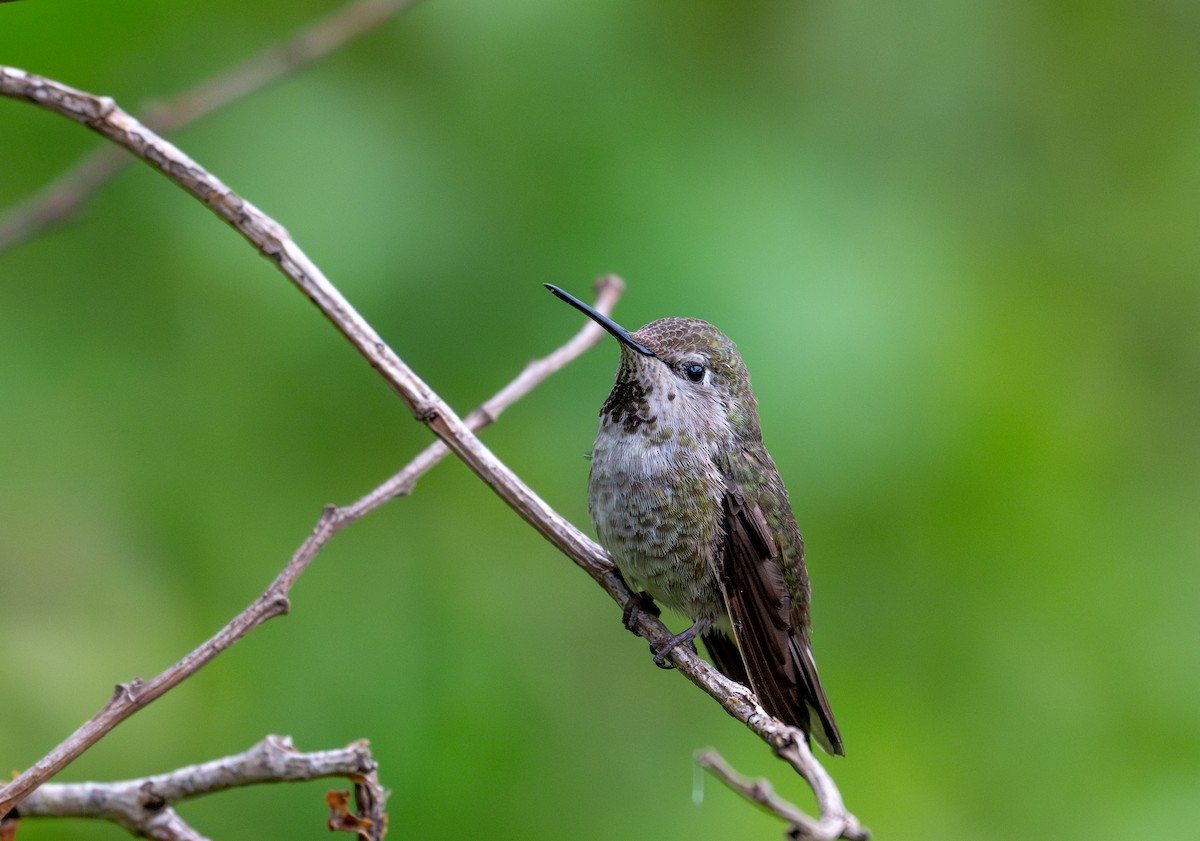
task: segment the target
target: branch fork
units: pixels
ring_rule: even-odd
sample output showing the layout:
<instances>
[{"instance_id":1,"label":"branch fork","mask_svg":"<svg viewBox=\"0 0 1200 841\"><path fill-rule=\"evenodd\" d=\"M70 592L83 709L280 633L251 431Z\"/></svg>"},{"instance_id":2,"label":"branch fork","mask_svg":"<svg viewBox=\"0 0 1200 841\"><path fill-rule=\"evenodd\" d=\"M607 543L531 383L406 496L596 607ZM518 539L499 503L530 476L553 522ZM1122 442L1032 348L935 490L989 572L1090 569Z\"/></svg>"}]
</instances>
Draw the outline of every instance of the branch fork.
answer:
<instances>
[{"instance_id":1,"label":"branch fork","mask_svg":"<svg viewBox=\"0 0 1200 841\"><path fill-rule=\"evenodd\" d=\"M354 742L341 749L304 753L297 751L289 737L269 735L245 752L153 776L117 782L46 783L23 799L18 808L5 817L10 835L15 831L13 826L19 819L45 816L94 818L110 821L139 836L164 841L203 841L203 837L185 822L172 807L181 801L242 786L273 782L298 782L330 777L345 777L355 785L357 809L337 816L340 824L353 827L364 841L379 841L386 830L386 792L379 783L376 766L366 741Z\"/></svg>"}]
</instances>

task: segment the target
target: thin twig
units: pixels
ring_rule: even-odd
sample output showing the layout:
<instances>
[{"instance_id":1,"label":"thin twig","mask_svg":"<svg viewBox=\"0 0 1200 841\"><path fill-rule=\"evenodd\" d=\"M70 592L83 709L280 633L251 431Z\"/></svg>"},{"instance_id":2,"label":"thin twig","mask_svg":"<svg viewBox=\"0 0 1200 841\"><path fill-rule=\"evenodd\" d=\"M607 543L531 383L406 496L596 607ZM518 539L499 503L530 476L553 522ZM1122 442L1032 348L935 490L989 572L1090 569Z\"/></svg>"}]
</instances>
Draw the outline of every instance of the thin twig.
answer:
<instances>
[{"instance_id":1,"label":"thin twig","mask_svg":"<svg viewBox=\"0 0 1200 841\"><path fill-rule=\"evenodd\" d=\"M358 0L313 23L291 39L271 46L239 65L216 75L187 91L149 109L144 123L160 134L170 133L210 114L310 64L377 27L415 4L418 0ZM59 223L74 215L93 192L130 162L129 157L113 146L104 146L91 153L32 196L12 207L0 217L0 252L24 241L36 233Z\"/></svg>"},{"instance_id":2,"label":"thin twig","mask_svg":"<svg viewBox=\"0 0 1200 841\"><path fill-rule=\"evenodd\" d=\"M108 99L91 95L13 68L0 67L0 94L26 99L85 124L148 162L226 221L265 256L272 260L290 281L311 300L403 400L417 419L426 425L525 521L576 563L624 609L634 596L605 552L544 502L481 442L443 400L409 368L300 249L281 225L247 202L171 144L158 137ZM808 749L804 735L767 714L749 689L728 679L685 646L675 646L668 657L677 670L719 702L734 717L745 724L800 773L816 793L822 819L848 830L858 825L846 810L833 782ZM661 647L671 635L667 628L646 610L636 613L636 632ZM4 809L4 793L0 791L0 810Z\"/></svg>"},{"instance_id":3,"label":"thin twig","mask_svg":"<svg viewBox=\"0 0 1200 841\"><path fill-rule=\"evenodd\" d=\"M752 780L741 775L733 769L715 749L709 748L696 752L693 760L702 768L710 772L728 787L741 795L746 799L781 818L791 824L809 824L815 826L815 822L795 806L778 796L767 779Z\"/></svg>"},{"instance_id":4,"label":"thin twig","mask_svg":"<svg viewBox=\"0 0 1200 841\"><path fill-rule=\"evenodd\" d=\"M305 753L297 752L290 738L271 735L242 753L148 777L117 782L47 783L24 799L16 811L19 818L48 817L96 818L111 821L137 835L162 841L187 841L204 838L182 820L171 806L181 801L238 787L263 783L308 781L321 778L345 777L368 794L357 798L356 812L348 822L365 832L364 839L376 841L386 833L386 792L379 783L376 766L366 741L359 741L340 749Z\"/></svg>"},{"instance_id":5,"label":"thin twig","mask_svg":"<svg viewBox=\"0 0 1200 841\"><path fill-rule=\"evenodd\" d=\"M852 826L849 821L843 826L827 820L817 821L777 794L767 779L752 780L736 772L714 748L696 752L695 759L697 764L714 775L728 787L748 800L789 823L788 838L794 841L834 841L839 838L863 841L869 836L855 822Z\"/></svg>"}]
</instances>

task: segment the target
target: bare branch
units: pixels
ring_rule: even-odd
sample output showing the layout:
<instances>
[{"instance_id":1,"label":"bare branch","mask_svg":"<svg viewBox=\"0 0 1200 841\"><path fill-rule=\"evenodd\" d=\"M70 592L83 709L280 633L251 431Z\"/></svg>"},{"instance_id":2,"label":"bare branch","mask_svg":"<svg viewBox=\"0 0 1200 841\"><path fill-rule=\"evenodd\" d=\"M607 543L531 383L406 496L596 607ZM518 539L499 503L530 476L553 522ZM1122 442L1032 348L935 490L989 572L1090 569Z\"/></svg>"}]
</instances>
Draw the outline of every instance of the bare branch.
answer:
<instances>
[{"instance_id":1,"label":"bare branch","mask_svg":"<svg viewBox=\"0 0 1200 841\"><path fill-rule=\"evenodd\" d=\"M851 818L841 823L827 818L820 821L815 820L776 794L769 781L765 779L751 780L741 775L732 768L714 748L696 752L695 759L696 763L714 775L728 787L750 801L789 823L788 838L794 841L836 841L839 837L855 841L864 841L870 836Z\"/></svg>"},{"instance_id":2,"label":"bare branch","mask_svg":"<svg viewBox=\"0 0 1200 841\"><path fill-rule=\"evenodd\" d=\"M193 88L149 110L145 123L159 133L169 133L206 116L271 83L312 63L354 39L367 33L415 4L418 0L358 0L317 21L289 40L269 47L240 65L216 75ZM0 251L24 241L34 234L63 221L75 213L94 191L131 161L127 156L111 146L104 146L88 155L34 195L11 208L0 217Z\"/></svg>"},{"instance_id":3,"label":"bare branch","mask_svg":"<svg viewBox=\"0 0 1200 841\"><path fill-rule=\"evenodd\" d=\"M171 806L181 801L238 787L262 783L307 781L321 778L345 777L363 791L356 799L358 808L347 822L365 833L364 839L381 839L386 831L386 793L378 782L377 768L366 741L355 742L341 749L306 753L297 752L290 738L270 735L243 753L149 777L116 782L47 783L24 799L17 810L20 818L45 817L75 817L104 819L116 823L136 835L163 841L202 841L203 837L183 821Z\"/></svg>"},{"instance_id":4,"label":"bare branch","mask_svg":"<svg viewBox=\"0 0 1200 841\"><path fill-rule=\"evenodd\" d=\"M171 144L163 140L118 107L111 99L93 96L14 68L0 67L0 94L23 98L85 124L147 161L225 220L271 261L310 299L403 400L417 419L424 423L525 521L576 563L624 609L633 595L603 550L545 503L481 442L444 401L406 365L319 270L279 224L239 196ZM729 714L743 722L804 777L816 794L822 819L847 830L858 826L846 810L834 783L808 749L804 734L767 715L749 689L729 680L685 646L675 646L667 658L684 675L721 704ZM671 636L667 628L647 611L638 611L635 626L638 634L660 646ZM6 793L0 791L0 810L4 809Z\"/></svg>"}]
</instances>

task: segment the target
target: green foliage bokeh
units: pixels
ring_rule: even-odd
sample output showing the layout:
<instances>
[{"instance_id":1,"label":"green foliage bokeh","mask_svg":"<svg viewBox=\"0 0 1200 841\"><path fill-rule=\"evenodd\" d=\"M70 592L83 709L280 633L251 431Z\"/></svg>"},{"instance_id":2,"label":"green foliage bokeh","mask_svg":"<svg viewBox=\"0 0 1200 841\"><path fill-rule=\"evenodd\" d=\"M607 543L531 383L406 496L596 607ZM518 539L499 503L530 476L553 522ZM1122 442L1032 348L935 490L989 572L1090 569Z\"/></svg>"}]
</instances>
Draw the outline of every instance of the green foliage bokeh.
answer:
<instances>
[{"instance_id":1,"label":"green foliage bokeh","mask_svg":"<svg viewBox=\"0 0 1200 841\"><path fill-rule=\"evenodd\" d=\"M1129 838L1194 836L1200 775L1200 437L1200 119L1200 7L1183 2L849 4L830 2L681 3L428 0L368 37L171 138L184 150L279 221L409 364L464 413L578 328L581 318L541 289L550 280L584 296L594 275L614 270L630 284L616 315L631 328L666 314L705 317L736 339L753 374L765 431L809 544L818 658L849 752L828 764L852 810L883 839ZM0 255L0 641L0 763L24 769L97 709L115 682L158 673L261 592L328 503L352 501L400 466L431 438L302 297L233 233L170 183L139 165L122 172L71 223ZM781 828L710 781L694 806L691 751L709 744L808 807L807 795L749 734L678 677L658 670L601 593L456 463L445 462L402 499L338 536L294 589L292 615L270 623L116 731L66 771L62 779L137 777L243 749L268 732L290 733L304 750L369 738L390 789L393 838L776 838ZM146 3L30 0L0 6L0 61L113 97L134 114L288 36L336 3ZM485 434L488 444L564 515L585 524L586 454L616 354L607 343L540 388ZM25 197L101 141L82 128L27 104L0 100L0 207ZM325 838L319 785L238 791L185 805L181 811L212 838ZM21 838L119 838L120 831L81 823L28 821Z\"/></svg>"}]
</instances>

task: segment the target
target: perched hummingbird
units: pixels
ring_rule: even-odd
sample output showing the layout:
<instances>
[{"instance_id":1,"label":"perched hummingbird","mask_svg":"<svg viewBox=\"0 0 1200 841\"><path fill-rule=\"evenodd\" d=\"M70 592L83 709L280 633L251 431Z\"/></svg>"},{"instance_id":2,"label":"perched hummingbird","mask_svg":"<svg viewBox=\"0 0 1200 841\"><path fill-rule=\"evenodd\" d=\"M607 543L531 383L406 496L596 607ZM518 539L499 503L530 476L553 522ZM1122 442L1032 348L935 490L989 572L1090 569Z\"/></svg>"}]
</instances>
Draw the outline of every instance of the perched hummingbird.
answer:
<instances>
[{"instance_id":1,"label":"perched hummingbird","mask_svg":"<svg viewBox=\"0 0 1200 841\"><path fill-rule=\"evenodd\" d=\"M592 454L588 493L589 512L599 539L631 586L689 618L694 624L655 651L658 664L672 648L700 636L715 666L728 677L752 688L768 713L810 735L830 754L844 755L842 741L818 676L810 645L810 593L802 539L777 468L763 444L755 399L746 369L732 341L706 321L688 318L661 318L632 333L554 285L546 287L598 323L620 342L620 360L613 389L600 410L600 427Z\"/></svg>"}]
</instances>

